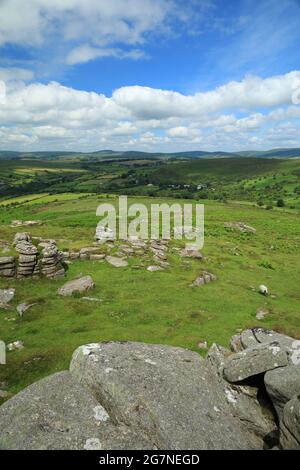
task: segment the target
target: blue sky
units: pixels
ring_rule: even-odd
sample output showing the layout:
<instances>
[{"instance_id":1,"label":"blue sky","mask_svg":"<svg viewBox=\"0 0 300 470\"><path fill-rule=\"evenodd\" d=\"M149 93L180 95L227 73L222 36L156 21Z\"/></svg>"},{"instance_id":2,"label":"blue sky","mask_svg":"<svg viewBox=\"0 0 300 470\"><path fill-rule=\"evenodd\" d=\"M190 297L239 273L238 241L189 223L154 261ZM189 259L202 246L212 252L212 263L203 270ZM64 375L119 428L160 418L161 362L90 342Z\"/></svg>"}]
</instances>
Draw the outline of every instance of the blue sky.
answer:
<instances>
[{"instance_id":1,"label":"blue sky","mask_svg":"<svg viewBox=\"0 0 300 470\"><path fill-rule=\"evenodd\" d=\"M29 150L48 149L95 150L103 148L165 151L202 149L211 150L223 149L228 150L300 146L299 127L300 54L299 50L300 28L300 1L296 0L154 0L29 0L1 0L0 5L0 99L0 148Z\"/></svg>"}]
</instances>

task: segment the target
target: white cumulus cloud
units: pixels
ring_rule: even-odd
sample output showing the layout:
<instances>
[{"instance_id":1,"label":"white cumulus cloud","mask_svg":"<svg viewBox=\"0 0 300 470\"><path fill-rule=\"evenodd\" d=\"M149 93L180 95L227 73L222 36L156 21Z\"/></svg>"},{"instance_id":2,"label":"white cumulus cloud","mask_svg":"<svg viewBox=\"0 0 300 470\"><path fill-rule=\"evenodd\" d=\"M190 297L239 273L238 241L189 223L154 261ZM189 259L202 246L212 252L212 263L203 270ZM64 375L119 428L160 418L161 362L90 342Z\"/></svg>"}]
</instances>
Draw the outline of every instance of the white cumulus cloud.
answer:
<instances>
[{"instance_id":1,"label":"white cumulus cloud","mask_svg":"<svg viewBox=\"0 0 300 470\"><path fill-rule=\"evenodd\" d=\"M186 95L170 90L162 90L136 86L117 89L112 96L70 88L53 81L48 84L34 83L27 85L20 82L15 86L8 83L6 96L0 105L0 133L2 148L50 149L95 150L102 148L124 149L131 148L160 151L168 151L203 148L208 150L223 149L235 150L257 146L264 147L284 145L300 145L300 107L292 104L291 98L295 82L300 79L300 70L264 79L257 77L247 77L239 82L230 82L212 90L191 95Z\"/></svg>"}]
</instances>

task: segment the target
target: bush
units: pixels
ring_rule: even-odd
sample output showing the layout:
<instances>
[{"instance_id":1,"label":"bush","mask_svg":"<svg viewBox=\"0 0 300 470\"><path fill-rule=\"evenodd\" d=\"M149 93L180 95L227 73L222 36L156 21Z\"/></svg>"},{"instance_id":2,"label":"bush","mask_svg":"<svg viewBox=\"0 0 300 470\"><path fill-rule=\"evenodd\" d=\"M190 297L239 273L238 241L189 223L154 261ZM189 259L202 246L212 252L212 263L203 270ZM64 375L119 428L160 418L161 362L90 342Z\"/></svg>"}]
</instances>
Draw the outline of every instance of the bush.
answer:
<instances>
[{"instance_id":1,"label":"bush","mask_svg":"<svg viewBox=\"0 0 300 470\"><path fill-rule=\"evenodd\" d=\"M278 199L277 202L277 207L284 207L285 205L284 200L282 199Z\"/></svg>"}]
</instances>

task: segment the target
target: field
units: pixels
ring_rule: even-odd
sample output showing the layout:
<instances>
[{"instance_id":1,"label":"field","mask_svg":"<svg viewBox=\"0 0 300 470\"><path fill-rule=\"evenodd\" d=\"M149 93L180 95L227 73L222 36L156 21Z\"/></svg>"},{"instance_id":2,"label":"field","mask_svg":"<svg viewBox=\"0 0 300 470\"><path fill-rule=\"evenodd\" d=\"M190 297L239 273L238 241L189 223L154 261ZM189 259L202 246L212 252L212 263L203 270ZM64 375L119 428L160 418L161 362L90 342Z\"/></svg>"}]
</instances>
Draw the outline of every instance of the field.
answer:
<instances>
[{"instance_id":1,"label":"field","mask_svg":"<svg viewBox=\"0 0 300 470\"><path fill-rule=\"evenodd\" d=\"M207 341L209 347L214 341L227 346L229 338L239 329L256 326L272 328L300 338L299 280L300 254L300 226L299 213L296 209L276 208L268 210L255 204L237 201L225 202L202 199L205 206L205 243L202 251L206 259L202 261L180 258L176 249L184 243L172 240L168 258L171 267L162 272L147 272L146 267L153 262L150 252L141 257L128 258L129 266L125 268L116 268L105 262L73 261L70 265L65 279L54 281L44 280L0 280L0 288L16 287L16 295L12 310L0 310L0 338L7 343L18 340L24 341L24 350L7 352L7 365L0 368L0 382L4 382L12 395L39 378L68 367L71 355L77 346L86 343L109 340L132 340L181 346L206 354L198 346L199 341ZM12 241L15 233L21 229L9 227L12 219L40 220L42 225L29 228L31 235L56 239L61 250L90 246L93 242L97 222L96 209L101 202L118 203L115 195L65 193L50 195L44 192L7 200L3 195L0 210L0 239ZM83 300L79 297L63 298L57 295L57 289L67 280L80 275L91 274L97 287L90 295L102 299L99 303ZM189 286L203 269L217 274L217 281L197 288ZM133 196L129 202L156 203L191 202L191 200ZM256 228L256 233L245 233L223 227L225 222L243 222ZM258 172L266 172L264 167L250 175L248 184L257 187L264 183ZM22 302L38 304L20 317L13 308ZM271 295L263 298L258 292L258 284L267 284ZM263 321L256 320L256 311L261 308L267 309L268 313ZM288 162L290 176L298 167L294 160ZM281 171L283 163L278 162ZM175 166L187 164L180 162Z\"/></svg>"},{"instance_id":2,"label":"field","mask_svg":"<svg viewBox=\"0 0 300 470\"><path fill-rule=\"evenodd\" d=\"M266 207L280 205L300 210L300 158L281 159L277 158L239 158L235 157L202 159L196 158L173 157L163 158L158 156L135 158L116 158L116 160L98 160L94 153L87 158L67 154L57 160L28 157L8 160L0 159L0 201L38 193L44 194L46 187L48 193L56 195L62 193L126 194L134 196L150 196L189 199L229 200L250 201Z\"/></svg>"}]
</instances>

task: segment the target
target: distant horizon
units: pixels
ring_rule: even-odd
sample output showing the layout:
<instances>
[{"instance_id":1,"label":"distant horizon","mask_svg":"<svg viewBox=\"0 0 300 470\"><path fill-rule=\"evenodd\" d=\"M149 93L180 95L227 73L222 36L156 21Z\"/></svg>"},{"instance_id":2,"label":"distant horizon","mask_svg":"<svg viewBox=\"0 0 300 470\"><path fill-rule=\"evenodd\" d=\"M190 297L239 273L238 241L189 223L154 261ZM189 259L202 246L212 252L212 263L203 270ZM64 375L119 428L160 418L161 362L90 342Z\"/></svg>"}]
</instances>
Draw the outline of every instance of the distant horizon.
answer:
<instances>
[{"instance_id":1,"label":"distant horizon","mask_svg":"<svg viewBox=\"0 0 300 470\"><path fill-rule=\"evenodd\" d=\"M166 151L149 151L137 149L119 150L121 149L116 150L107 148L103 149L83 151L75 150L52 149L30 150L4 149L0 149L0 153L4 152L19 153L67 153L82 154L103 153L108 152L124 154L125 153L133 153L156 154L169 154L198 153L205 153L209 154L220 153L228 154L251 153L263 153L283 151L294 151L292 150L300 151L300 146L298 147L282 147L262 149L257 149L235 150L234 151L218 149L216 150L204 150L200 148L193 150L184 150L168 152Z\"/></svg>"}]
</instances>

